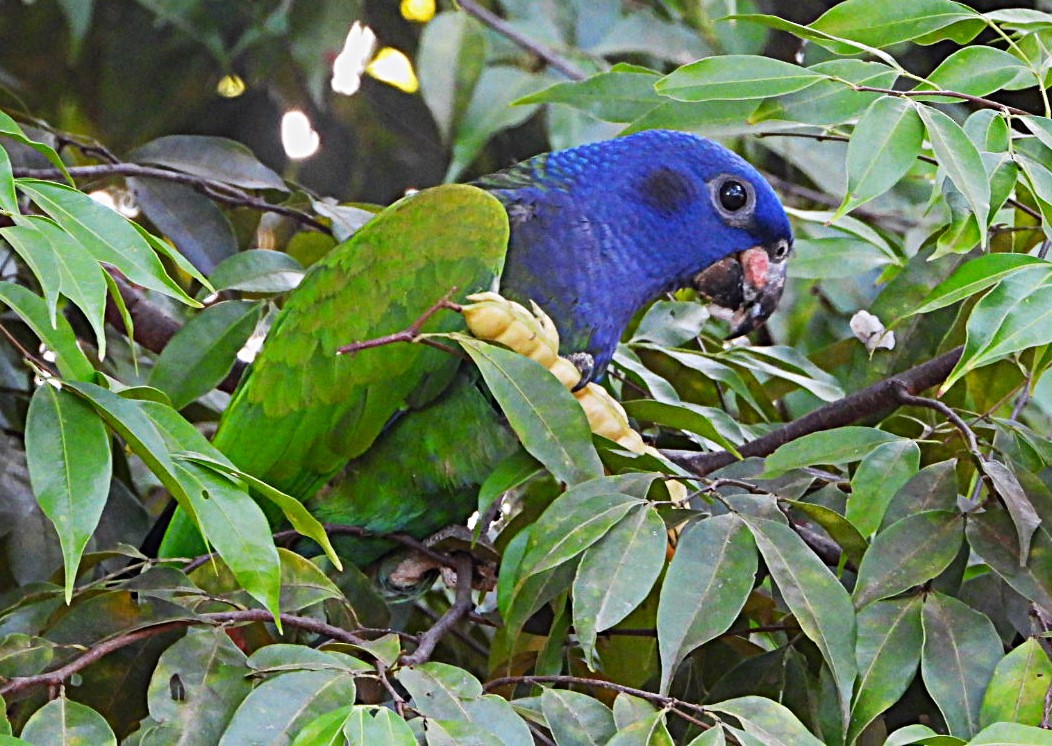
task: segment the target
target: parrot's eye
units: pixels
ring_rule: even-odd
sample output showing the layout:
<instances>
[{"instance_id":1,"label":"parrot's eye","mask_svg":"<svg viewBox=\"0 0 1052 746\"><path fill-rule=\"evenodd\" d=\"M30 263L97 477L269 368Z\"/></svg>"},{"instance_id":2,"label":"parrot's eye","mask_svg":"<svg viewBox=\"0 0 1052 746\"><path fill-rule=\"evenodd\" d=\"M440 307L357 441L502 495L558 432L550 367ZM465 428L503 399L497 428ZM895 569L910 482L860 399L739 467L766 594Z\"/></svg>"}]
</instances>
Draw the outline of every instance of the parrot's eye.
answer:
<instances>
[{"instance_id":1,"label":"parrot's eye","mask_svg":"<svg viewBox=\"0 0 1052 746\"><path fill-rule=\"evenodd\" d=\"M727 180L719 187L719 196L720 204L729 212L736 212L744 207L748 202L748 193L745 187L741 182L732 180Z\"/></svg>"},{"instance_id":2,"label":"parrot's eye","mask_svg":"<svg viewBox=\"0 0 1052 746\"><path fill-rule=\"evenodd\" d=\"M779 261L785 258L788 254L790 250L790 246L789 243L783 240L776 244L773 251L773 258L775 261Z\"/></svg>"},{"instance_id":3,"label":"parrot's eye","mask_svg":"<svg viewBox=\"0 0 1052 746\"><path fill-rule=\"evenodd\" d=\"M721 174L709 182L710 194L712 205L725 223L731 226L742 228L749 226L752 222L757 203L757 196L753 185L747 180L736 174Z\"/></svg>"}]
</instances>

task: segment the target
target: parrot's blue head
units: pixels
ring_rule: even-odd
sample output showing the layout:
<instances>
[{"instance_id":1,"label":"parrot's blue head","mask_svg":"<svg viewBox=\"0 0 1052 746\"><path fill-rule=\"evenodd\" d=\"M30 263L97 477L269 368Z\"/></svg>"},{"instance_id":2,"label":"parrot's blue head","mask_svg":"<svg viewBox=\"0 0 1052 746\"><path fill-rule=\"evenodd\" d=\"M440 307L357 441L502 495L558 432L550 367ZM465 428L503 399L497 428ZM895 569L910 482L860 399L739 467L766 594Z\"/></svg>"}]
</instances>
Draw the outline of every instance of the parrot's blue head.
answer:
<instances>
[{"instance_id":1,"label":"parrot's blue head","mask_svg":"<svg viewBox=\"0 0 1052 746\"><path fill-rule=\"evenodd\" d=\"M736 154L711 140L685 133L655 130L543 155L478 182L498 195L509 212L512 235L501 287L511 297L534 300L552 316L563 339L563 352L587 352L595 359L594 377L601 376L634 312L661 292L690 285L727 312L737 335L762 323L774 308L781 293L792 242L790 223L776 194L760 173Z\"/></svg>"}]
</instances>

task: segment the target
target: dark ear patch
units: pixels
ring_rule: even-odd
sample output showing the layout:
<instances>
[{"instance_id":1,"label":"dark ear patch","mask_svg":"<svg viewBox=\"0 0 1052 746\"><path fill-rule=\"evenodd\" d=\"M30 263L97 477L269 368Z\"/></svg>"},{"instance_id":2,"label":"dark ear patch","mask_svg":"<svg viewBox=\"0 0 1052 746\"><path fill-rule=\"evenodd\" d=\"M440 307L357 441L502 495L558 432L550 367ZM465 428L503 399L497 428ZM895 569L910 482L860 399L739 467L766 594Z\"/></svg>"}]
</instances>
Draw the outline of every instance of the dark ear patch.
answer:
<instances>
[{"instance_id":1,"label":"dark ear patch","mask_svg":"<svg viewBox=\"0 0 1052 746\"><path fill-rule=\"evenodd\" d=\"M692 180L677 170L667 167L661 167L653 170L639 183L639 188L642 201L659 213L671 216L681 211L697 197L697 190Z\"/></svg>"}]
</instances>

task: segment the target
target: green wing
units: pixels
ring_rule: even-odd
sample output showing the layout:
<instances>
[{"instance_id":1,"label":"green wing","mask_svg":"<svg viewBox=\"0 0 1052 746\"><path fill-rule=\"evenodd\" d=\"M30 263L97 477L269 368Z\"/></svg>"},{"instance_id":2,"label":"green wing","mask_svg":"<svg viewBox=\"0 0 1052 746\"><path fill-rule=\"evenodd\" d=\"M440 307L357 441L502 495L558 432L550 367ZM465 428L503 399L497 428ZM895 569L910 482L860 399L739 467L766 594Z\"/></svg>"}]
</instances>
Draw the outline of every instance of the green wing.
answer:
<instances>
[{"instance_id":1,"label":"green wing","mask_svg":"<svg viewBox=\"0 0 1052 746\"><path fill-rule=\"evenodd\" d=\"M272 326L262 350L225 411L213 443L241 469L304 501L319 489L350 460L364 453L398 412L428 403L449 384L461 360L456 356L421 344L395 343L342 356L335 354L339 347L405 330L447 293L456 301L492 286L502 269L508 238L508 220L502 205L485 191L467 185L445 185L409 196L388 208L316 264L289 298ZM464 329L461 315L441 310L424 325L424 331L443 332ZM162 549L166 557L180 554L181 542L171 534L185 532L185 518L181 529L173 523Z\"/></svg>"}]
</instances>

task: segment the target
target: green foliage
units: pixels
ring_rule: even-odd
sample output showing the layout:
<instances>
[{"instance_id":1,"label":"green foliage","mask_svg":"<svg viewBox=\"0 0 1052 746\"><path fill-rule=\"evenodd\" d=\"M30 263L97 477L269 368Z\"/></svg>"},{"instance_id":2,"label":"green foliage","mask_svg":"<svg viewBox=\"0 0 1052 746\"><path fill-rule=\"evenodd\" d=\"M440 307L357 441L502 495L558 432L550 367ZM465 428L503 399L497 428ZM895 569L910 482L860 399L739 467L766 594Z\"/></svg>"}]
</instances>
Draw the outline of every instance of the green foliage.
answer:
<instances>
[{"instance_id":1,"label":"green foliage","mask_svg":"<svg viewBox=\"0 0 1052 746\"><path fill-rule=\"evenodd\" d=\"M1052 13L1025 7L983 13L953 0L845 0L805 24L725 0L490 2L525 43L449 2L424 24L401 20L393 2L17 2L0 30L0 688L0 744L386 744L616 746L683 744L1047 744L1052 604L1052 355L1049 241L1052 236ZM521 446L470 497L485 517L472 531L436 536L431 550L452 566L473 551L478 583L496 588L466 598L440 583L394 601L375 582L386 570L342 563L337 528L325 526L267 469L239 469L207 438L229 401L221 385L283 307L304 328L315 322L306 294L321 292L347 325L329 349L357 341L382 322L400 332L456 283L431 260L442 254L482 288L504 243L504 215L476 190L444 186L372 216L406 189L482 173L532 153L659 126L722 138L771 175L788 205L798 239L785 296L764 337L724 346L725 327L685 292L653 303L629 330L606 384L646 439L681 465L591 436L572 396L533 361L456 333L461 319L441 310L431 341L460 345L453 353L405 343L360 391L334 384L326 370L303 371L301 348L251 374L274 377L261 407L303 413L313 391L328 397L308 415L333 423L351 398L363 409L383 386L420 394L407 372L418 354L478 373ZM329 92L330 65L352 20L368 17L415 61L421 92L400 93L368 76L350 99ZM171 495L216 553L160 563L135 550ZM298 165L234 119L278 128L274 100L309 110L322 132L322 155ZM921 401L843 404L844 397L961 347ZM286 442L280 421L265 419L230 437L275 464ZM320 428L365 449L410 397L398 394L362 428ZM755 440L787 423L819 423L750 458ZM265 512L317 547L277 548ZM236 69L252 95L220 102L214 84ZM382 454L399 475L446 468ZM403 270L398 288L376 283L374 259ZM691 470L721 450L734 462L712 475ZM876 315L882 328L858 331L858 310ZM330 454L304 438L296 445L323 462ZM388 217L410 210L412 230ZM480 209L457 211L453 193Z\"/></svg>"}]
</instances>

